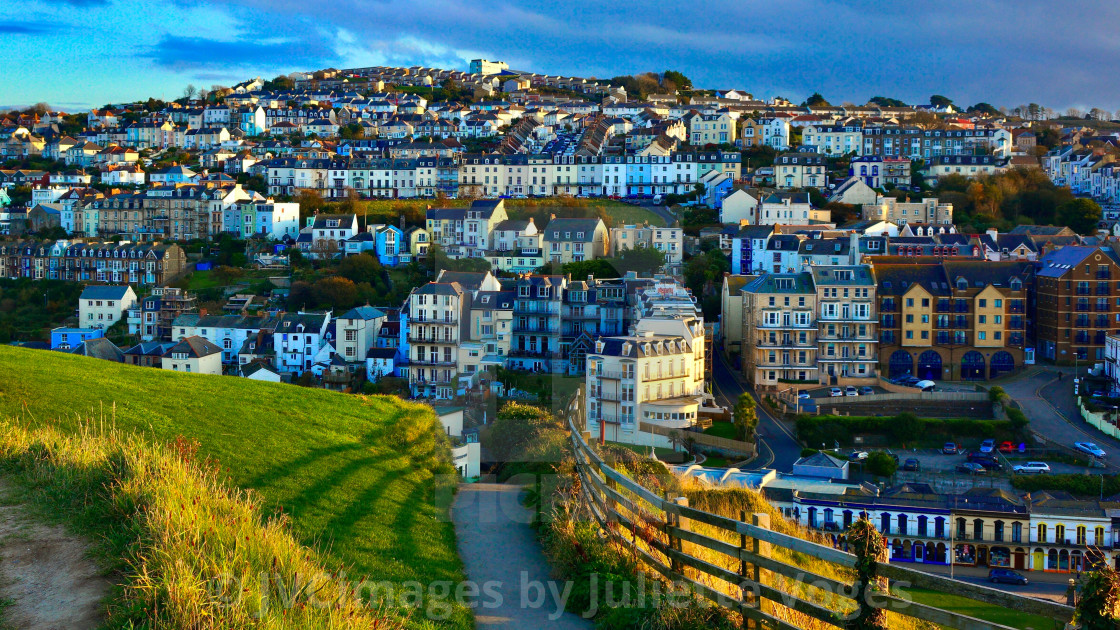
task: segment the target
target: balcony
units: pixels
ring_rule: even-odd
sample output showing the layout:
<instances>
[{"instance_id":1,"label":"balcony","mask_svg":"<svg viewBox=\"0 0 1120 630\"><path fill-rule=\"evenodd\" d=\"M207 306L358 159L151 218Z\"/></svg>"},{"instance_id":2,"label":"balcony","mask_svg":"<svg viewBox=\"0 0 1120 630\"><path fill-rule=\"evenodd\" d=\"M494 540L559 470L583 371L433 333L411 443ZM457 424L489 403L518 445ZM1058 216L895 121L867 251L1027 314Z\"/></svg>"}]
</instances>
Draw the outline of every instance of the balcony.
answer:
<instances>
[{"instance_id":1,"label":"balcony","mask_svg":"<svg viewBox=\"0 0 1120 630\"><path fill-rule=\"evenodd\" d=\"M1102 284L1097 287L1095 291L1095 295L1100 296L1107 296L1111 294L1110 288L1107 284Z\"/></svg>"},{"instance_id":2,"label":"balcony","mask_svg":"<svg viewBox=\"0 0 1120 630\"><path fill-rule=\"evenodd\" d=\"M1008 341L1010 345L1017 346L1022 346L1024 343L1024 339L1023 335L1014 334L1009 336L1009 340Z\"/></svg>"},{"instance_id":3,"label":"balcony","mask_svg":"<svg viewBox=\"0 0 1120 630\"><path fill-rule=\"evenodd\" d=\"M759 323L759 328L771 330L776 329L783 329L806 330L811 328L815 328L815 326L809 323L799 324L790 322L778 323L764 323Z\"/></svg>"},{"instance_id":4,"label":"balcony","mask_svg":"<svg viewBox=\"0 0 1120 630\"><path fill-rule=\"evenodd\" d=\"M1077 287L1075 291L1077 295L1090 295L1091 291L1089 287Z\"/></svg>"},{"instance_id":5,"label":"balcony","mask_svg":"<svg viewBox=\"0 0 1120 630\"><path fill-rule=\"evenodd\" d=\"M555 359L565 358L564 353L531 349L511 349L507 356L517 358Z\"/></svg>"},{"instance_id":6,"label":"balcony","mask_svg":"<svg viewBox=\"0 0 1120 630\"><path fill-rule=\"evenodd\" d=\"M636 375L632 372L606 371L602 371L595 373L590 373L591 376L596 376L601 379L622 380L633 380Z\"/></svg>"},{"instance_id":7,"label":"balcony","mask_svg":"<svg viewBox=\"0 0 1120 630\"><path fill-rule=\"evenodd\" d=\"M512 328L512 332L517 333L530 333L555 334L559 333L559 324L545 324L543 325L535 323L520 323L515 321Z\"/></svg>"},{"instance_id":8,"label":"balcony","mask_svg":"<svg viewBox=\"0 0 1120 630\"><path fill-rule=\"evenodd\" d=\"M451 360L414 358L410 360L410 365L426 367L451 367L456 365L456 362Z\"/></svg>"},{"instance_id":9,"label":"balcony","mask_svg":"<svg viewBox=\"0 0 1120 630\"><path fill-rule=\"evenodd\" d=\"M1075 306L1075 310L1079 312L1086 312L1090 310L1090 308L1088 304L1078 304Z\"/></svg>"},{"instance_id":10,"label":"balcony","mask_svg":"<svg viewBox=\"0 0 1120 630\"><path fill-rule=\"evenodd\" d=\"M1009 308L1009 313L1024 313L1024 306L1020 303L1012 303Z\"/></svg>"},{"instance_id":11,"label":"balcony","mask_svg":"<svg viewBox=\"0 0 1120 630\"><path fill-rule=\"evenodd\" d=\"M458 321L448 315L442 318L438 318L431 315L420 313L409 316L409 321L413 323L430 323L437 324L458 325Z\"/></svg>"},{"instance_id":12,"label":"balcony","mask_svg":"<svg viewBox=\"0 0 1120 630\"><path fill-rule=\"evenodd\" d=\"M560 302L557 300L551 300L542 298L538 301L526 299L520 299L515 302L514 311L515 314L544 314L559 315L560 309Z\"/></svg>"},{"instance_id":13,"label":"balcony","mask_svg":"<svg viewBox=\"0 0 1120 630\"><path fill-rule=\"evenodd\" d=\"M409 330L407 337L408 341L414 343L424 343L450 345L459 345L458 340L454 337L448 337L432 334L423 334L418 331L413 330Z\"/></svg>"},{"instance_id":14,"label":"balcony","mask_svg":"<svg viewBox=\"0 0 1120 630\"><path fill-rule=\"evenodd\" d=\"M601 422L609 424L634 424L634 416L631 414L622 414L620 415L602 415L598 418L588 418L588 422Z\"/></svg>"}]
</instances>

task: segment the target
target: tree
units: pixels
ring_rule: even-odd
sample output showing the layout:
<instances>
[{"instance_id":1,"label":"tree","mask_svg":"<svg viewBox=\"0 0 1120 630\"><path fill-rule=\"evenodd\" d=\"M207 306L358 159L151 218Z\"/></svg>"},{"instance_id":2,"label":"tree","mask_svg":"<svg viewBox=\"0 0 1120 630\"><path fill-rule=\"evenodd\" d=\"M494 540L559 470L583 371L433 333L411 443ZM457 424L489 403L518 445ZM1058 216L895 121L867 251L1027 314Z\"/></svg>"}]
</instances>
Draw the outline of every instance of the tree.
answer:
<instances>
[{"instance_id":1,"label":"tree","mask_svg":"<svg viewBox=\"0 0 1120 630\"><path fill-rule=\"evenodd\" d=\"M354 282L346 278L340 277L329 277L314 284L310 290L316 304L322 307L329 307L337 311L350 308L356 304L358 296L358 292Z\"/></svg>"},{"instance_id":2,"label":"tree","mask_svg":"<svg viewBox=\"0 0 1120 630\"><path fill-rule=\"evenodd\" d=\"M381 278L384 271L382 266L375 256L368 252L363 252L357 255L346 256L339 264L338 275L355 283L367 282L372 284Z\"/></svg>"},{"instance_id":3,"label":"tree","mask_svg":"<svg viewBox=\"0 0 1120 630\"><path fill-rule=\"evenodd\" d=\"M649 275L665 266L665 256L663 252L655 248L644 245L640 245L634 248L626 248L619 252L616 267L623 274L629 271L636 271L640 277Z\"/></svg>"},{"instance_id":4,"label":"tree","mask_svg":"<svg viewBox=\"0 0 1120 630\"><path fill-rule=\"evenodd\" d=\"M733 409L733 422L735 429L736 439L743 441L753 441L755 432L758 422L756 404L752 396L747 393L742 393Z\"/></svg>"},{"instance_id":5,"label":"tree","mask_svg":"<svg viewBox=\"0 0 1120 630\"><path fill-rule=\"evenodd\" d=\"M974 113L989 116L1000 116L1000 111L990 104L985 102L980 102L966 109L968 113Z\"/></svg>"},{"instance_id":6,"label":"tree","mask_svg":"<svg viewBox=\"0 0 1120 630\"><path fill-rule=\"evenodd\" d=\"M1057 222L1061 225L1065 225L1079 234L1090 235L1095 233L1102 216L1101 207L1097 202L1087 198L1078 198L1062 203L1057 209Z\"/></svg>"},{"instance_id":7,"label":"tree","mask_svg":"<svg viewBox=\"0 0 1120 630\"><path fill-rule=\"evenodd\" d=\"M682 73L678 71L670 70L666 70L662 76L664 83L672 83L674 88L680 90L691 90L693 86L691 80Z\"/></svg>"},{"instance_id":8,"label":"tree","mask_svg":"<svg viewBox=\"0 0 1120 630\"><path fill-rule=\"evenodd\" d=\"M918 440L925 434L925 423L913 413L907 412L903 412L894 417L890 425L890 430L893 440L904 445Z\"/></svg>"},{"instance_id":9,"label":"tree","mask_svg":"<svg viewBox=\"0 0 1120 630\"><path fill-rule=\"evenodd\" d=\"M819 93L815 92L802 103L801 107L829 107L830 105L828 101Z\"/></svg>"},{"instance_id":10,"label":"tree","mask_svg":"<svg viewBox=\"0 0 1120 630\"><path fill-rule=\"evenodd\" d=\"M570 276L574 279L584 279L591 275L597 278L613 278L621 275L610 259L591 259L593 260L575 261L563 264L558 271L551 267L552 263L547 263L544 268L548 269L543 273L559 273Z\"/></svg>"},{"instance_id":11,"label":"tree","mask_svg":"<svg viewBox=\"0 0 1120 630\"><path fill-rule=\"evenodd\" d=\"M906 107L906 103L898 99L881 96L874 96L867 102L870 104L882 107Z\"/></svg>"},{"instance_id":12,"label":"tree","mask_svg":"<svg viewBox=\"0 0 1120 630\"><path fill-rule=\"evenodd\" d=\"M894 475L897 470L898 465L892 456L883 451L874 451L868 455L866 462L866 467L867 471L874 475L884 477L890 477Z\"/></svg>"},{"instance_id":13,"label":"tree","mask_svg":"<svg viewBox=\"0 0 1120 630\"><path fill-rule=\"evenodd\" d=\"M505 462L512 461L522 455L525 448L537 441L544 432L562 430L563 426L553 415L544 409L528 405L510 402L506 404L496 415L495 419L482 433L482 441L496 461Z\"/></svg>"},{"instance_id":14,"label":"tree","mask_svg":"<svg viewBox=\"0 0 1120 630\"><path fill-rule=\"evenodd\" d=\"M1088 114L1090 118L1100 121L1108 120L1111 116L1110 112L1095 107L1091 108Z\"/></svg>"},{"instance_id":15,"label":"tree","mask_svg":"<svg viewBox=\"0 0 1120 630\"><path fill-rule=\"evenodd\" d=\"M184 97L189 100L193 100L198 92L197 88L192 84L188 84L184 90Z\"/></svg>"},{"instance_id":16,"label":"tree","mask_svg":"<svg viewBox=\"0 0 1120 630\"><path fill-rule=\"evenodd\" d=\"M935 108L942 109L950 107L954 102L950 99L941 95L932 95L930 98L930 105Z\"/></svg>"}]
</instances>

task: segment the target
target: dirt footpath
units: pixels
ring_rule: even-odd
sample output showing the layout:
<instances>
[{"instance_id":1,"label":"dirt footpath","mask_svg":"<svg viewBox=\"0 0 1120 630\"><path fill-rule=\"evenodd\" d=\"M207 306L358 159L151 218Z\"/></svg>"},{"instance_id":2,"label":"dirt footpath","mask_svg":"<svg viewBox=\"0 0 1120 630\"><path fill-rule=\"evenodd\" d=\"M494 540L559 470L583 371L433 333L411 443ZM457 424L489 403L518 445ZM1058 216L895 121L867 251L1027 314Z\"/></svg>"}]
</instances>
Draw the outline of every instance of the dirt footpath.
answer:
<instances>
[{"instance_id":1,"label":"dirt footpath","mask_svg":"<svg viewBox=\"0 0 1120 630\"><path fill-rule=\"evenodd\" d=\"M40 524L30 519L19 506L0 506L0 597L11 602L0 615L0 621L15 629L58 630L79 630L95 628L105 621L101 602L110 593L111 583L88 556L89 542L67 533L63 527Z\"/></svg>"}]
</instances>

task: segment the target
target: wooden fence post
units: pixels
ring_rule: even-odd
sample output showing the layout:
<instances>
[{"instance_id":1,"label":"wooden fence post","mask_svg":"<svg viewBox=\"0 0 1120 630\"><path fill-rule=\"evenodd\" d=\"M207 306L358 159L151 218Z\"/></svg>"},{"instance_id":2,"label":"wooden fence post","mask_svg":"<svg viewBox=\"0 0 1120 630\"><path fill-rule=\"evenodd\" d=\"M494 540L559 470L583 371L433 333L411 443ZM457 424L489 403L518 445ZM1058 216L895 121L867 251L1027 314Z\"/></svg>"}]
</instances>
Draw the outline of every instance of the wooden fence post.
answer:
<instances>
[{"instance_id":1,"label":"wooden fence post","mask_svg":"<svg viewBox=\"0 0 1120 630\"><path fill-rule=\"evenodd\" d=\"M751 604L760 611L762 610L762 597L755 597L758 585L762 585L762 571L757 564L752 564L747 577L756 590L751 593ZM760 557L770 558L771 553L771 544L756 538L752 538L752 552ZM770 515L766 513L753 513L752 518L752 524L757 527L767 529L771 528ZM756 628L761 627L758 622L752 620L747 627Z\"/></svg>"},{"instance_id":2,"label":"wooden fence post","mask_svg":"<svg viewBox=\"0 0 1120 630\"><path fill-rule=\"evenodd\" d=\"M682 540L671 532L671 528L675 527L682 529L687 529L687 519L682 518L677 512L666 510L665 512L667 528L668 544L669 549L679 552L683 552L683 547ZM681 563L675 558L670 558L670 566L672 573L683 576L683 568ZM666 494L665 501L680 506L688 507L688 501L687 497L679 497L669 498Z\"/></svg>"}]
</instances>

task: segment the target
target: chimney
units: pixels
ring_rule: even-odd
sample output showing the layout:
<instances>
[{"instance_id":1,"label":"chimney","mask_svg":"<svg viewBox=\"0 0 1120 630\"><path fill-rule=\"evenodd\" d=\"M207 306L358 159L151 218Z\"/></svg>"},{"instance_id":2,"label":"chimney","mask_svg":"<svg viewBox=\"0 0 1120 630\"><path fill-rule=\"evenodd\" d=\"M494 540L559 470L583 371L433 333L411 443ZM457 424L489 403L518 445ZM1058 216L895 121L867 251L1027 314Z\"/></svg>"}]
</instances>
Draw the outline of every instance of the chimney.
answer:
<instances>
[{"instance_id":1,"label":"chimney","mask_svg":"<svg viewBox=\"0 0 1120 630\"><path fill-rule=\"evenodd\" d=\"M206 308L200 308L199 311L200 316L205 316L209 313L208 312Z\"/></svg>"}]
</instances>

